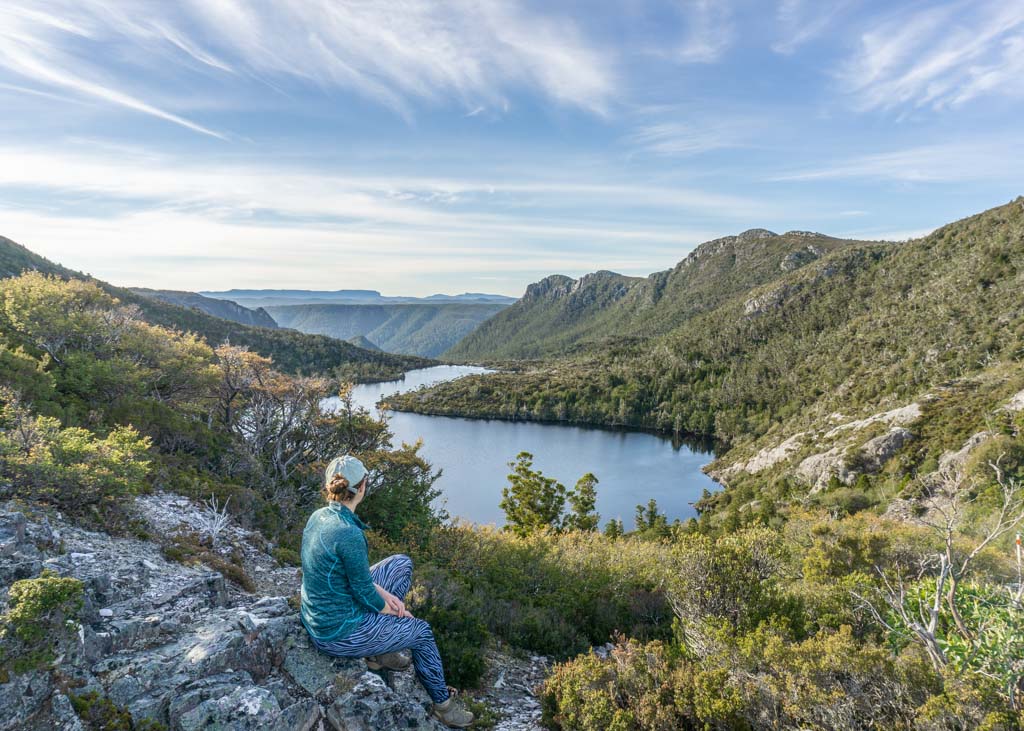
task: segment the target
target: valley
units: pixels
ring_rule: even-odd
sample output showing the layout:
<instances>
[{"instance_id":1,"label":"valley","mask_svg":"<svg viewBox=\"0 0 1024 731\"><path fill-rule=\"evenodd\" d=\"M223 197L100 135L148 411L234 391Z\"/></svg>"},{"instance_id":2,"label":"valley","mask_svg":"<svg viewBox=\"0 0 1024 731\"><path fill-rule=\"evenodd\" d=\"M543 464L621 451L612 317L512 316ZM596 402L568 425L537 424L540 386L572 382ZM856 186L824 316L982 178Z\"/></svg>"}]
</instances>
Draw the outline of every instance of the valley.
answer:
<instances>
[{"instance_id":1,"label":"valley","mask_svg":"<svg viewBox=\"0 0 1024 731\"><path fill-rule=\"evenodd\" d=\"M267 305L266 310L280 326L311 334L325 335L343 340L363 338L375 347L386 352L436 358L455 345L487 319L502 311L507 305L503 303L432 302L427 304L317 304Z\"/></svg>"}]
</instances>

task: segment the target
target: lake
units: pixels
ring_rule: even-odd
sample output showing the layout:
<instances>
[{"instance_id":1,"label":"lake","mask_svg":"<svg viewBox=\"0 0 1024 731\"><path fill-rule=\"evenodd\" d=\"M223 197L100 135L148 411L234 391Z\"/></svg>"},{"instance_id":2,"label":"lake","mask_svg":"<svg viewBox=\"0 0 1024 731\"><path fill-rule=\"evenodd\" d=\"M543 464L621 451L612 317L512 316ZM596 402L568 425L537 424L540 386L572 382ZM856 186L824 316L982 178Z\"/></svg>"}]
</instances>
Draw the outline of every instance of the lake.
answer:
<instances>
[{"instance_id":1,"label":"lake","mask_svg":"<svg viewBox=\"0 0 1024 731\"><path fill-rule=\"evenodd\" d=\"M397 412L386 412L396 443L423 440L422 455L443 474L435 486L443 492L439 500L450 514L480 524L504 524L504 515L499 506L510 463L521 450L534 454L534 467L570 488L583 473L592 472L599 478L597 506L602 525L613 517L622 519L627 529L632 529L636 505L654 498L670 521L696 516L691 503L699 499L705 488L713 492L721 487L700 470L714 458L707 446L680 444L655 434L557 424L457 418ZM407 372L404 380L355 386L352 396L354 404L374 411L381 397L487 370L468 366L439 366Z\"/></svg>"}]
</instances>

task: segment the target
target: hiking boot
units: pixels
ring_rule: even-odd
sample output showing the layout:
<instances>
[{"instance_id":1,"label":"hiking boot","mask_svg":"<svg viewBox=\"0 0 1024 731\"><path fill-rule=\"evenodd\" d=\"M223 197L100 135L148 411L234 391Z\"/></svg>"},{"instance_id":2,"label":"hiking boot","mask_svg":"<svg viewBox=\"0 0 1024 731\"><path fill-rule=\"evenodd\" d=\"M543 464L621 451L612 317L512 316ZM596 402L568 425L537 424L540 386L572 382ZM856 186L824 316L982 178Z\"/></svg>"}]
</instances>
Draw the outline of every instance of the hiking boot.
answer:
<instances>
[{"instance_id":1,"label":"hiking boot","mask_svg":"<svg viewBox=\"0 0 1024 731\"><path fill-rule=\"evenodd\" d=\"M464 728L470 726L474 720L474 715L463 707L462 703L458 701L456 697L458 692L456 689L449 687L449 698L443 703L434 703L432 709L432 716L447 726L454 728Z\"/></svg>"},{"instance_id":2,"label":"hiking boot","mask_svg":"<svg viewBox=\"0 0 1024 731\"><path fill-rule=\"evenodd\" d=\"M374 671L384 670L401 671L407 669L411 664L411 657L405 654L398 652L394 652L381 655L371 656L365 658L368 668Z\"/></svg>"}]
</instances>

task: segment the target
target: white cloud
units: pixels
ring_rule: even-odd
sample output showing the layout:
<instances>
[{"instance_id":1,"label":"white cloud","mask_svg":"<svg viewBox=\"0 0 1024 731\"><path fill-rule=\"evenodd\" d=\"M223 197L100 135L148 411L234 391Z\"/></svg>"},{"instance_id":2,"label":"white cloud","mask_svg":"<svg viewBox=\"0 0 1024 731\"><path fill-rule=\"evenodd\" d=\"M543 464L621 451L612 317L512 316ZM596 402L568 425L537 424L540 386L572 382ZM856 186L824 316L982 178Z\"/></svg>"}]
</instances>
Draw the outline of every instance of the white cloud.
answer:
<instances>
[{"instance_id":1,"label":"white cloud","mask_svg":"<svg viewBox=\"0 0 1024 731\"><path fill-rule=\"evenodd\" d=\"M664 121L642 124L625 140L630 144L653 153L670 156L688 156L719 149L735 147L743 145L748 132L746 123L736 123L720 120L716 123L709 123L690 121Z\"/></svg>"},{"instance_id":2,"label":"white cloud","mask_svg":"<svg viewBox=\"0 0 1024 731\"><path fill-rule=\"evenodd\" d=\"M900 150L848 158L775 176L771 179L777 181L812 181L834 179L859 179L933 183L1004 179L1018 181L1020 168L1024 160L1024 153L1016 142L995 139L984 142L963 142L923 145Z\"/></svg>"},{"instance_id":3,"label":"white cloud","mask_svg":"<svg viewBox=\"0 0 1024 731\"><path fill-rule=\"evenodd\" d=\"M890 15L874 23L860 34L855 52L842 67L838 76L843 87L854 96L862 109L910 109L924 107L940 109L961 104L983 93L1024 95L1024 3L999 0L959 0L949 3L920 7Z\"/></svg>"},{"instance_id":4,"label":"white cloud","mask_svg":"<svg viewBox=\"0 0 1024 731\"><path fill-rule=\"evenodd\" d=\"M87 18L81 23L74 13L51 13L32 7L38 3L15 3L0 9L0 68L5 68L20 78L24 78L48 88L59 88L86 97L97 99L168 121L199 133L224 139L223 135L209 128L147 102L119 88L115 84L90 78L74 70L89 65L62 51L61 42L71 39L81 42L98 39L98 18Z\"/></svg>"},{"instance_id":5,"label":"white cloud","mask_svg":"<svg viewBox=\"0 0 1024 731\"><path fill-rule=\"evenodd\" d=\"M575 178L564 166L546 164L532 176L501 174L494 179L346 175L288 166L176 158L110 146L85 153L70 147L43 150L0 147L0 232L68 265L124 283L185 288L214 288L225 282L329 285L333 266L376 272L379 280L410 281L417 272L447 273L454 281L460 274L526 271L588 271L596 266L644 273L673 264L693 245L720 232L706 221L768 215L768 208L750 199L679 187L590 181L590 167ZM543 177L554 169L561 170L558 178ZM696 227L679 221L700 221Z\"/></svg>"},{"instance_id":6,"label":"white cloud","mask_svg":"<svg viewBox=\"0 0 1024 731\"><path fill-rule=\"evenodd\" d=\"M839 18L857 2L857 0L831 0L827 2L811 2L807 0L781 0L777 9L776 18L782 38L772 45L772 51L783 54L791 54L801 46L821 36L836 23Z\"/></svg>"},{"instance_id":7,"label":"white cloud","mask_svg":"<svg viewBox=\"0 0 1024 731\"><path fill-rule=\"evenodd\" d=\"M731 0L679 0L687 25L687 32L674 54L679 61L690 63L710 63L718 60L732 44L735 36Z\"/></svg>"},{"instance_id":8,"label":"white cloud","mask_svg":"<svg viewBox=\"0 0 1024 731\"><path fill-rule=\"evenodd\" d=\"M146 62L159 57L170 71L229 75L246 74L272 81L285 77L322 87L352 90L409 117L416 101L436 103L452 100L467 107L507 108L507 94L518 87L536 90L557 102L604 114L608 110L614 91L612 60L606 50L592 47L570 19L540 14L508 0L408 0L404 3L303 0L251 3L234 0L193 0L177 3L149 0L13 0L0 11L0 69L46 88L56 87L148 114L207 135L222 134L151 100L162 95L155 83L148 86Z\"/></svg>"}]
</instances>

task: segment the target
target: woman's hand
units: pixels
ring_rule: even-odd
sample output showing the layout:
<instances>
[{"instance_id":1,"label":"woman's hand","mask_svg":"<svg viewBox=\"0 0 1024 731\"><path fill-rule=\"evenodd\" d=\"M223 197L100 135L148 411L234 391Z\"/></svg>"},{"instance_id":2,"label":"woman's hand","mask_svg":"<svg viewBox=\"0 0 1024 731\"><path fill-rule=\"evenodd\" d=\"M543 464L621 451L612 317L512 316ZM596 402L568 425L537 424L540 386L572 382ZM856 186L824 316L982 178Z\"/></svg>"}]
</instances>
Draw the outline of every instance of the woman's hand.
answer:
<instances>
[{"instance_id":1,"label":"woman's hand","mask_svg":"<svg viewBox=\"0 0 1024 731\"><path fill-rule=\"evenodd\" d=\"M385 603L385 607L381 611L381 613L399 617L411 617L413 616L406 608L404 604L400 599L375 583L375 588Z\"/></svg>"}]
</instances>

